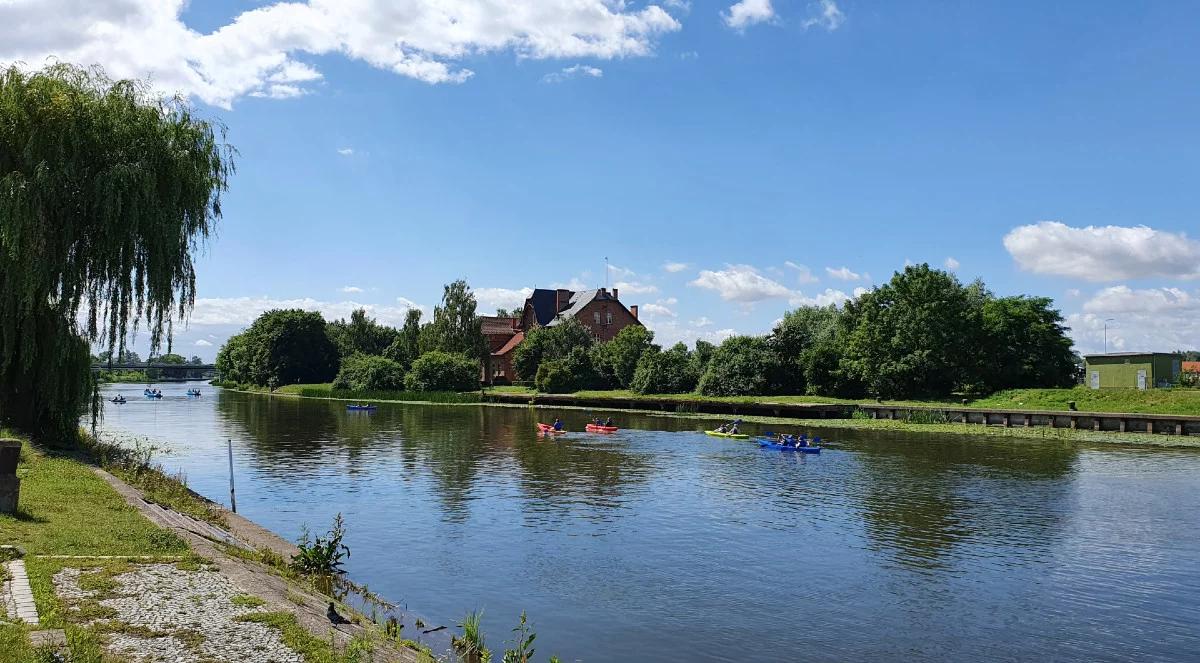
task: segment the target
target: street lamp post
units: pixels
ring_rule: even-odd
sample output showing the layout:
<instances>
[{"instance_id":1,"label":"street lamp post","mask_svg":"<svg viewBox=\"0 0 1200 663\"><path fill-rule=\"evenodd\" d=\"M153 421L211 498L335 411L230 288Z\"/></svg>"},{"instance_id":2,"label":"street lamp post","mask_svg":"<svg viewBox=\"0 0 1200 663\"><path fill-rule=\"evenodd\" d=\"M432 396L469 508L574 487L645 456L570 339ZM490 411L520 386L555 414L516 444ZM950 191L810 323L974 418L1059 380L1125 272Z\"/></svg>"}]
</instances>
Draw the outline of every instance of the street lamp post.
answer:
<instances>
[{"instance_id":1,"label":"street lamp post","mask_svg":"<svg viewBox=\"0 0 1200 663\"><path fill-rule=\"evenodd\" d=\"M1104 320L1104 353L1107 354L1107 329L1108 323L1115 320L1115 318L1109 318Z\"/></svg>"}]
</instances>

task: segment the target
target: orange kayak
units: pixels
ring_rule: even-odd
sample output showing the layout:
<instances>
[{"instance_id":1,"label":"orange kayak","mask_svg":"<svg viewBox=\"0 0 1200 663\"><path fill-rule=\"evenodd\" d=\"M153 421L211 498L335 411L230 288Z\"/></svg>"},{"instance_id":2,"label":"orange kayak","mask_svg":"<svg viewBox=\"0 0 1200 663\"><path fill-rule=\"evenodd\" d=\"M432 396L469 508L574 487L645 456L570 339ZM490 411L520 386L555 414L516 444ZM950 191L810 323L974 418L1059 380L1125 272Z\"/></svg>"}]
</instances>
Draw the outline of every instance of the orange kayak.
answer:
<instances>
[{"instance_id":1,"label":"orange kayak","mask_svg":"<svg viewBox=\"0 0 1200 663\"><path fill-rule=\"evenodd\" d=\"M553 426L548 424L542 423L537 423L536 425L539 432L546 434L563 434L568 431L562 430L555 430Z\"/></svg>"},{"instance_id":2,"label":"orange kayak","mask_svg":"<svg viewBox=\"0 0 1200 663\"><path fill-rule=\"evenodd\" d=\"M586 432L609 433L617 432L619 428L615 426L606 426L588 423L586 426Z\"/></svg>"}]
</instances>

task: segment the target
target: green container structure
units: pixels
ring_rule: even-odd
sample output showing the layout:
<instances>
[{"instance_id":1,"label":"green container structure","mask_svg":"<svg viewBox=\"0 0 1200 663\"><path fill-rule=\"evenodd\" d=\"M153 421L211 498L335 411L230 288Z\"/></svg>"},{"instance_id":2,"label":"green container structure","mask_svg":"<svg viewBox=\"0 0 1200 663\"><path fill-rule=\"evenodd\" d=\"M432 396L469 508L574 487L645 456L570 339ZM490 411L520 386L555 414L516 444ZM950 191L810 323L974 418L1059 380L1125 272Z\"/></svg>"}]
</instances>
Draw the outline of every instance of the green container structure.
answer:
<instances>
[{"instance_id":1,"label":"green container structure","mask_svg":"<svg viewBox=\"0 0 1200 663\"><path fill-rule=\"evenodd\" d=\"M1142 389L1168 387L1176 383L1181 371L1182 359L1180 355L1168 353L1152 353L1123 352L1115 353L1085 355L1085 385L1092 389L1125 388L1135 388Z\"/></svg>"}]
</instances>

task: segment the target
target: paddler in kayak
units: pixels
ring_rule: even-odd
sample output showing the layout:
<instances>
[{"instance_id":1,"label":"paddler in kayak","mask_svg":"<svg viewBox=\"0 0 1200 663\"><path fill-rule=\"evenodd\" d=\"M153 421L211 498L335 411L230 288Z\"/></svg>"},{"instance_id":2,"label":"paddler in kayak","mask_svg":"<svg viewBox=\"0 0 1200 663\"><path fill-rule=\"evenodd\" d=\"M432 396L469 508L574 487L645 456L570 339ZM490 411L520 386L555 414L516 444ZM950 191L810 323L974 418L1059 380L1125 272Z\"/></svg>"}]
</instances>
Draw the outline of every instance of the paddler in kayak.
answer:
<instances>
[{"instance_id":1,"label":"paddler in kayak","mask_svg":"<svg viewBox=\"0 0 1200 663\"><path fill-rule=\"evenodd\" d=\"M556 418L552 424L552 428L556 431L562 431L564 427L563 423L560 419Z\"/></svg>"},{"instance_id":2,"label":"paddler in kayak","mask_svg":"<svg viewBox=\"0 0 1200 663\"><path fill-rule=\"evenodd\" d=\"M608 417L607 417L602 425L605 427L611 427L613 426L612 417L610 416Z\"/></svg>"}]
</instances>

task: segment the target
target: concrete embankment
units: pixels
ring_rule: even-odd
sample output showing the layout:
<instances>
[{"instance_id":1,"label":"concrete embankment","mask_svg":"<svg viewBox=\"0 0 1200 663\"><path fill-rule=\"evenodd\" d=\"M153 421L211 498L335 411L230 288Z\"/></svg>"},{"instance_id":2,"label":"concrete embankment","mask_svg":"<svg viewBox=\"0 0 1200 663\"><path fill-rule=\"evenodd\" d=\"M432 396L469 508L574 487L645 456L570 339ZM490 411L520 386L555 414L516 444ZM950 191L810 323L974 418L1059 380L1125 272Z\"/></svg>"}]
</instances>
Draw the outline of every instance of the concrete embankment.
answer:
<instances>
[{"instance_id":1,"label":"concrete embankment","mask_svg":"<svg viewBox=\"0 0 1200 663\"><path fill-rule=\"evenodd\" d=\"M555 394L513 394L488 392L483 399L491 403L612 409L743 416L778 417L801 419L847 419L857 416L873 419L902 421L917 424L952 423L1025 428L1040 427L1120 433L1140 433L1184 436L1200 435L1200 415L1091 412L1069 410L1057 411L963 407L843 403L783 403L764 400L751 402L660 397L633 398Z\"/></svg>"}]
</instances>

